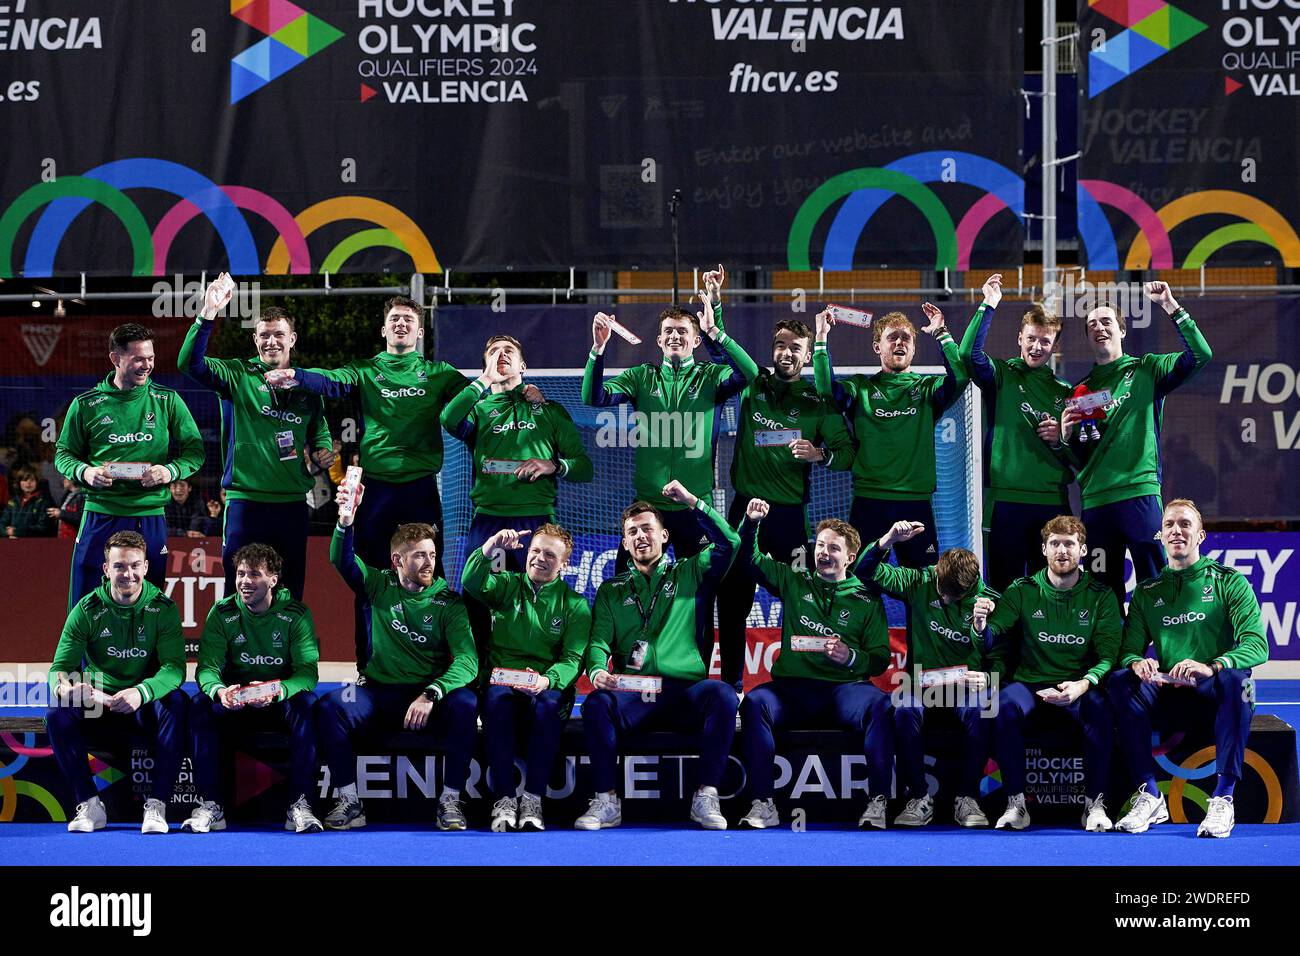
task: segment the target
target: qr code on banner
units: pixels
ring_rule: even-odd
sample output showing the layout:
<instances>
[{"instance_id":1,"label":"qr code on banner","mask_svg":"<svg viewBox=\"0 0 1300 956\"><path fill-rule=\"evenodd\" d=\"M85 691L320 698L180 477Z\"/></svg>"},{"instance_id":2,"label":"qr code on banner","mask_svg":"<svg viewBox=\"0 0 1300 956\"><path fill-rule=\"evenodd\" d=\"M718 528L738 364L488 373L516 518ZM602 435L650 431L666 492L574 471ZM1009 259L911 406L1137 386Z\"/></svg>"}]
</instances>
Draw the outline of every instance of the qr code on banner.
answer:
<instances>
[{"instance_id":1,"label":"qr code on banner","mask_svg":"<svg viewBox=\"0 0 1300 956\"><path fill-rule=\"evenodd\" d=\"M641 165L603 165L600 169L600 228L653 228L662 226L664 203L661 185L657 182L645 182Z\"/></svg>"}]
</instances>

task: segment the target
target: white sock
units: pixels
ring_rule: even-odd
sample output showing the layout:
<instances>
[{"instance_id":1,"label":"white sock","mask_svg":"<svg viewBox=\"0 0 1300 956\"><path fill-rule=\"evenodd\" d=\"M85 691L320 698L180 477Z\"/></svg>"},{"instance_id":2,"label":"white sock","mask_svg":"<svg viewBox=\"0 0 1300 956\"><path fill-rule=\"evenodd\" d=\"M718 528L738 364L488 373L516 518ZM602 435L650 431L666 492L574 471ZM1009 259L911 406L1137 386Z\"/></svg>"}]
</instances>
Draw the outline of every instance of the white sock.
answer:
<instances>
[{"instance_id":1,"label":"white sock","mask_svg":"<svg viewBox=\"0 0 1300 956\"><path fill-rule=\"evenodd\" d=\"M541 797L537 795L531 793L525 790L522 794L522 797L531 798L540 801Z\"/></svg>"},{"instance_id":2,"label":"white sock","mask_svg":"<svg viewBox=\"0 0 1300 956\"><path fill-rule=\"evenodd\" d=\"M707 795L716 797L718 794L716 787L708 786L701 786L697 792L702 795Z\"/></svg>"},{"instance_id":3,"label":"white sock","mask_svg":"<svg viewBox=\"0 0 1300 956\"><path fill-rule=\"evenodd\" d=\"M460 791L448 788L444 788L441 799L445 801L448 800L460 800Z\"/></svg>"},{"instance_id":4,"label":"white sock","mask_svg":"<svg viewBox=\"0 0 1300 956\"><path fill-rule=\"evenodd\" d=\"M357 785L355 783L339 788L339 797L350 802L354 802L358 800Z\"/></svg>"}]
</instances>

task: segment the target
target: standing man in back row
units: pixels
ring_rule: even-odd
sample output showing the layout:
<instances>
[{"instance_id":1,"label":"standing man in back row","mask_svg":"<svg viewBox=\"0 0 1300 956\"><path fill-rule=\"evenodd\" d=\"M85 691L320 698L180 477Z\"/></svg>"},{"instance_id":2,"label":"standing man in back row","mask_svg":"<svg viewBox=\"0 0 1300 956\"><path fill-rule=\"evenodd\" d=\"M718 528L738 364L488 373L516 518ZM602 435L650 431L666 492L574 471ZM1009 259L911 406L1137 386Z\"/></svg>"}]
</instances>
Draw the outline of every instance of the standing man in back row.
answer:
<instances>
[{"instance_id":1,"label":"standing man in back row","mask_svg":"<svg viewBox=\"0 0 1300 956\"><path fill-rule=\"evenodd\" d=\"M603 379L604 353L611 334L613 317L598 312L593 322L593 348L588 358L582 388L583 402L594 407L611 407L626 403L645 417L652 443L641 444L635 450L634 489L637 499L654 507L668 533L668 540L678 561L698 554L707 543L691 510L664 495L663 488L677 479L693 496L713 503L715 450L722 405L756 379L759 370L740 345L716 324L714 302L723 281L721 276L700 294L705 311L697 315L673 306L660 314L657 342L662 354L659 364L645 363L628 369L608 380ZM704 334L724 351L729 364L697 363L693 356ZM629 565L628 553L620 548L615 568L620 575Z\"/></svg>"},{"instance_id":2,"label":"standing man in back row","mask_svg":"<svg viewBox=\"0 0 1300 956\"><path fill-rule=\"evenodd\" d=\"M276 307L263 309L254 327L253 340L258 356L247 359L216 359L205 356L217 316L228 305L235 286L224 272L206 291L203 312L189 328L177 358L181 373L216 393L220 404L223 466L221 485L226 491L222 552L226 598L235 595L235 554L246 545L257 543L271 547L283 563L283 574L276 576L295 601L303 599L309 514L306 496L315 483L303 459L307 449L318 468L328 469L335 457L321 397L304 390L287 392L268 387L264 377L269 370L288 368L297 337L293 315Z\"/></svg>"},{"instance_id":3,"label":"standing man in back row","mask_svg":"<svg viewBox=\"0 0 1300 956\"><path fill-rule=\"evenodd\" d=\"M202 439L192 416L177 392L152 381L155 359L152 331L130 322L114 329L110 335L110 358L114 371L94 388L73 398L57 443L55 465L62 475L88 490L73 556L68 601L69 612L103 581L104 548L109 538L121 531L143 535L148 579L156 588L165 588L167 532L164 507L170 499L169 484L198 472L204 457ZM143 477L111 477L111 463L134 463L143 467ZM174 458L169 453L173 441L178 449Z\"/></svg>"},{"instance_id":4,"label":"standing man in back row","mask_svg":"<svg viewBox=\"0 0 1300 956\"><path fill-rule=\"evenodd\" d=\"M773 560L796 566L798 571L813 570L808 550L810 537L807 510L814 467L846 472L852 467L856 450L842 415L818 396L813 382L800 376L812 357L813 331L797 320L780 320L773 329L773 370L762 369L742 393L731 476L735 496L728 514L728 524L739 527L751 500L760 499L768 504L765 516L757 529L759 551ZM718 625L722 680L741 692L744 667L746 623L753 605L756 584L755 566L747 560L737 560L718 588ZM721 326L721 304L714 302L715 316Z\"/></svg>"},{"instance_id":5,"label":"standing man in back row","mask_svg":"<svg viewBox=\"0 0 1300 956\"><path fill-rule=\"evenodd\" d=\"M1186 310L1179 306L1165 282L1146 283L1146 294L1170 316L1184 347L1181 352L1132 356L1124 354L1125 319L1114 305L1101 305L1091 311L1086 320L1087 335L1094 351L1095 364L1080 384L1090 392L1110 392L1103 419L1076 429L1084 415L1068 404L1061 418L1062 435L1079 462L1078 479L1082 496L1082 518L1101 560L1089 560L1089 568L1115 592L1122 605L1125 596L1124 551L1131 553L1137 582L1156 576L1166 565L1157 537L1161 528L1161 460L1159 442L1166 396L1210 363L1212 351Z\"/></svg>"},{"instance_id":6,"label":"standing man in back row","mask_svg":"<svg viewBox=\"0 0 1300 956\"><path fill-rule=\"evenodd\" d=\"M936 487L936 460L934 437L936 420L954 403L968 382L960 361L958 348L945 326L943 312L928 302L921 307L930 322L923 330L941 346L945 376L923 375L910 371L916 352L916 329L903 312L890 312L872 324L873 348L881 363L880 372L835 379L828 346L828 334L835 321L828 311L818 314L813 366L818 395L849 417L859 447L854 464L853 499L849 520L864 542L877 541L901 520L921 525L923 529L913 537L900 540L896 549L899 566L917 569L928 567L938 559L938 540L931 499Z\"/></svg>"},{"instance_id":7,"label":"standing man in back row","mask_svg":"<svg viewBox=\"0 0 1300 956\"><path fill-rule=\"evenodd\" d=\"M356 528L356 555L374 569L389 566L389 541L400 523L424 523L434 528L438 559L434 575L442 577L441 538L442 509L436 478L444 462L439 413L465 386L465 378L447 362L429 360L419 351L424 332L421 305L408 297L396 296L385 302L382 333L387 348L371 358L358 360L336 370L291 368L268 370L265 381L274 388L301 387L310 392L334 398L358 396L361 410L360 465L364 469L367 492L367 512ZM367 658L366 601L359 593L355 599L354 635L358 669L363 671Z\"/></svg>"},{"instance_id":8,"label":"standing man in back row","mask_svg":"<svg viewBox=\"0 0 1300 956\"><path fill-rule=\"evenodd\" d=\"M591 482L595 469L568 411L558 402L533 401L526 393L523 375L527 367L520 342L509 335L494 335L487 340L484 352L484 374L466 386L441 413L442 427L468 445L472 458L472 487L473 517L464 544L466 561L488 541L504 531L534 532L555 520L560 477L570 482ZM493 626L487 605L468 593L463 597L483 664ZM505 549L492 556L496 570L523 571L518 549Z\"/></svg>"},{"instance_id":9,"label":"standing man in back row","mask_svg":"<svg viewBox=\"0 0 1300 956\"><path fill-rule=\"evenodd\" d=\"M982 392L985 424L983 455L985 497L986 573L990 587L1002 592L1014 581L1044 568L1044 559L1039 540L1040 529L1055 518L1069 513L1068 486L1074 478L1055 424L1070 394L1070 386L1056 377L1050 363L1062 329L1061 321L1036 304L1023 314L1018 339L1020 357L1006 360L989 357L983 346L1002 295L1001 274L994 274L983 285L984 300L966 329L960 349L963 366Z\"/></svg>"}]
</instances>

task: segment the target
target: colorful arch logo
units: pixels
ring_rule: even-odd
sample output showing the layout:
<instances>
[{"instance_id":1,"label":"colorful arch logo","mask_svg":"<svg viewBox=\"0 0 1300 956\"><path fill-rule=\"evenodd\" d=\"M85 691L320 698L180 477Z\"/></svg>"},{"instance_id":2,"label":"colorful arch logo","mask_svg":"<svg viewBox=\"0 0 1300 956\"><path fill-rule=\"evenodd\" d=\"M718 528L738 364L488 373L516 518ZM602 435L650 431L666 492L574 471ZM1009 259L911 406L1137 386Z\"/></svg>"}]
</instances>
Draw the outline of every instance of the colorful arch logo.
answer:
<instances>
[{"instance_id":1,"label":"colorful arch logo","mask_svg":"<svg viewBox=\"0 0 1300 956\"><path fill-rule=\"evenodd\" d=\"M168 275L168 256L176 235L188 222L202 214L222 241L229 271L237 275L311 273L314 261L306 238L322 227L337 222L356 220L369 226L343 240L324 253L318 272L337 272L360 250L378 247L394 248L408 255L416 272L441 273L440 262L428 240L413 220L394 205L362 196L339 196L314 204L295 216L273 197L246 186L219 186L195 170L170 161L150 158L130 158L107 163L78 176L67 176L33 185L16 197L0 218L0 279L15 276L14 247L18 231L31 216L43 208L28 241L21 274L30 278L52 276L59 244L77 216L93 202L107 208L126 230L132 250L131 275ZM176 202L152 229L127 190L154 189L175 196ZM252 213L272 225L279 235L263 263L244 213Z\"/></svg>"},{"instance_id":2,"label":"colorful arch logo","mask_svg":"<svg viewBox=\"0 0 1300 956\"><path fill-rule=\"evenodd\" d=\"M813 269L813 236L826 213L836 208L822 247L821 267L832 272L854 269L855 250L875 214L891 198L905 199L925 217L935 239L935 269L968 270L980 233L996 214L1008 209L1024 223L1024 181L1017 174L984 156L954 151L930 151L903 157L884 167L849 170L827 180L810 195L795 213L787 239L788 269L798 271ZM1106 208L1133 222L1139 231L1128 249L1122 269L1198 269L1222 249L1238 243L1258 243L1275 250L1287 267L1300 267L1300 234L1274 207L1248 194L1229 190L1205 190L1181 196L1157 210L1127 188L1104 180L1079 180L1077 194L1078 230L1090 269L1115 270L1121 268L1115 232ZM1179 227L1193 232L1204 216L1216 227L1197 237L1181 264L1175 261L1171 233ZM952 182L984 190L984 195L956 216L943 186ZM1225 214L1242 221L1221 226Z\"/></svg>"},{"instance_id":3,"label":"colorful arch logo","mask_svg":"<svg viewBox=\"0 0 1300 956\"><path fill-rule=\"evenodd\" d=\"M299 65L343 37L342 32L287 0L231 0L231 14L267 36L231 59L231 104L236 103Z\"/></svg>"}]
</instances>

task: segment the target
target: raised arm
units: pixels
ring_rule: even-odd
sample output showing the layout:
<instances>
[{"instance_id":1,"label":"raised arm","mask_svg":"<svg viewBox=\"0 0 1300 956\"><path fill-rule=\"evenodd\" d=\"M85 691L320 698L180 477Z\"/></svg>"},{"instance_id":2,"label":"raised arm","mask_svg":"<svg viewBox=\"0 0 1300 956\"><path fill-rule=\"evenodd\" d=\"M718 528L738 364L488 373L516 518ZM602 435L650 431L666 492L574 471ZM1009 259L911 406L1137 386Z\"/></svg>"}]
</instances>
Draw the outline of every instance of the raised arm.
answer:
<instances>
[{"instance_id":1,"label":"raised arm","mask_svg":"<svg viewBox=\"0 0 1300 956\"><path fill-rule=\"evenodd\" d=\"M986 281L983 288L984 300L969 323L959 348L960 363L967 375L982 389L996 388L996 366L984 350L984 344L997 306L1001 299L1001 274L995 274Z\"/></svg>"},{"instance_id":2,"label":"raised arm","mask_svg":"<svg viewBox=\"0 0 1300 956\"><path fill-rule=\"evenodd\" d=\"M769 503L756 497L749 502L739 528L739 555L747 564L754 579L771 594L779 596L790 572L788 567L760 550L757 539L761 522L771 509Z\"/></svg>"},{"instance_id":3,"label":"raised arm","mask_svg":"<svg viewBox=\"0 0 1300 956\"><path fill-rule=\"evenodd\" d=\"M440 423L447 432L464 442L468 442L475 433L476 427L471 414L477 402L490 392L491 384L490 377L486 374L468 383L444 408L440 416Z\"/></svg>"},{"instance_id":4,"label":"raised arm","mask_svg":"<svg viewBox=\"0 0 1300 956\"><path fill-rule=\"evenodd\" d=\"M828 346L828 336L830 328L835 324L834 319L827 310L817 314L813 361L814 381L818 395L831 406L842 413L851 413L857 397L856 388L852 383L846 383L836 380Z\"/></svg>"},{"instance_id":5,"label":"raised arm","mask_svg":"<svg viewBox=\"0 0 1300 956\"><path fill-rule=\"evenodd\" d=\"M936 414L940 414L956 400L970 380L961 361L959 348L947 328L942 312L935 306L926 302L921 308L930 321L921 331L933 336L940 349L945 372L940 384L932 392L932 406Z\"/></svg>"},{"instance_id":6,"label":"raised arm","mask_svg":"<svg viewBox=\"0 0 1300 956\"><path fill-rule=\"evenodd\" d=\"M662 493L667 499L689 506L709 544L696 555L681 562L692 567L698 581L703 582L720 580L733 563L740 541L735 532L719 514L701 498L697 498L675 479L665 486Z\"/></svg>"},{"instance_id":7,"label":"raised arm","mask_svg":"<svg viewBox=\"0 0 1300 956\"><path fill-rule=\"evenodd\" d=\"M522 548L521 533L510 530L503 530L489 538L482 547L472 550L466 558L461 579L461 587L464 592L492 609L499 609L509 604L514 598L510 574L493 571L491 555L498 549L515 550Z\"/></svg>"},{"instance_id":8,"label":"raised arm","mask_svg":"<svg viewBox=\"0 0 1300 956\"><path fill-rule=\"evenodd\" d=\"M215 324L215 320L231 299L234 289L234 283L228 273L221 273L209 286L205 293L203 311L187 332L178 355L178 367L180 372L199 384L228 396L230 383L228 372L223 363L206 358L206 349Z\"/></svg>"},{"instance_id":9,"label":"raised arm","mask_svg":"<svg viewBox=\"0 0 1300 956\"><path fill-rule=\"evenodd\" d=\"M918 570L890 565L887 560L890 549L898 542L909 540L925 530L924 525L917 522L900 521L895 523L888 532L864 551L854 568L854 575L863 581L874 581L882 590L901 599L909 599L924 581L924 573Z\"/></svg>"},{"instance_id":10,"label":"raised arm","mask_svg":"<svg viewBox=\"0 0 1300 956\"><path fill-rule=\"evenodd\" d=\"M1148 282L1145 287L1148 297L1159 305L1172 319L1183 346L1182 352L1152 355L1146 358L1156 363L1156 397L1160 398L1187 381L1208 364L1213 356L1212 350L1187 311L1177 304L1167 283L1161 282Z\"/></svg>"},{"instance_id":11,"label":"raised arm","mask_svg":"<svg viewBox=\"0 0 1300 956\"><path fill-rule=\"evenodd\" d=\"M624 403L634 403L635 384L630 369L608 381L603 379L604 361L604 352L612 333L608 322L616 317L598 312L593 321L593 347L588 357L581 388L581 394L584 404L596 407L607 407Z\"/></svg>"}]
</instances>

